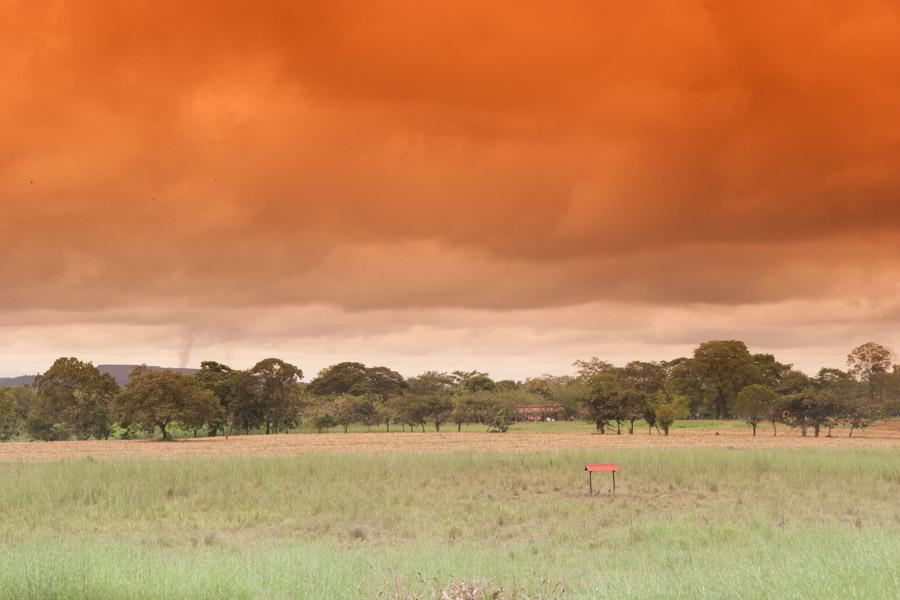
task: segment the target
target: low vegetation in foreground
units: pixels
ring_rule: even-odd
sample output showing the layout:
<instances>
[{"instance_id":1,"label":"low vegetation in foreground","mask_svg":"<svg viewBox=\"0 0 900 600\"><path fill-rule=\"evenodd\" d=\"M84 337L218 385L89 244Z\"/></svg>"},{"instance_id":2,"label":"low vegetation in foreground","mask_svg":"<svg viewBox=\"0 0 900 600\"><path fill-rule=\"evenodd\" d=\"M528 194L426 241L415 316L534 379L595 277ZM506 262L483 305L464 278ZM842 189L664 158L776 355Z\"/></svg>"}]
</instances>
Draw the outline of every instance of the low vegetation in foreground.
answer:
<instances>
[{"instance_id":1,"label":"low vegetation in foreground","mask_svg":"<svg viewBox=\"0 0 900 600\"><path fill-rule=\"evenodd\" d=\"M631 449L612 451L548 451L515 454L462 452L441 454L307 455L275 458L125 459L0 464L0 598L39 599L249 598L284 599L431 598L436 590L467 589L508 598L717 598L893 598L900 587L900 454L894 449L811 450ZM605 478L595 478L595 497L588 497L584 463L617 462L622 466L614 496Z\"/></svg>"}]
</instances>

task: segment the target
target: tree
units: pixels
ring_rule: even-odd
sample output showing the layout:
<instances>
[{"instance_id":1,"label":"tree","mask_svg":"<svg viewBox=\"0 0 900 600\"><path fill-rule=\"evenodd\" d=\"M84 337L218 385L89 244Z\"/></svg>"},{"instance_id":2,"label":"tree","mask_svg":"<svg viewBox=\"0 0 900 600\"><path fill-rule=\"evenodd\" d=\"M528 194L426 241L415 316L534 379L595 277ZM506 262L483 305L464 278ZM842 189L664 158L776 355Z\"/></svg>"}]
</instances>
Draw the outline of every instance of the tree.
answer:
<instances>
[{"instance_id":1,"label":"tree","mask_svg":"<svg viewBox=\"0 0 900 600\"><path fill-rule=\"evenodd\" d=\"M892 350L882 345L873 342L869 342L854 349L847 357L848 373L857 380L867 384L870 400L877 400L882 403L886 400L884 394L888 377L895 354Z\"/></svg>"},{"instance_id":2,"label":"tree","mask_svg":"<svg viewBox=\"0 0 900 600\"><path fill-rule=\"evenodd\" d=\"M37 376L34 384L37 394L29 414L29 432L39 439L64 439L73 435L79 439L95 438L100 439L109 437L110 405L118 390L118 386L112 377L101 373L93 364L71 357L57 359L48 371Z\"/></svg>"},{"instance_id":3,"label":"tree","mask_svg":"<svg viewBox=\"0 0 900 600\"><path fill-rule=\"evenodd\" d=\"M357 417L355 397L349 394L343 394L336 397L332 400L333 408L333 415L337 425L342 426L344 433L347 433L350 424L352 424Z\"/></svg>"},{"instance_id":4,"label":"tree","mask_svg":"<svg viewBox=\"0 0 900 600\"><path fill-rule=\"evenodd\" d=\"M260 379L249 371L242 370L230 372L230 381L225 406L227 423L230 424L231 429L243 430L247 435L251 430L262 426L265 420L265 406L263 405Z\"/></svg>"},{"instance_id":5,"label":"tree","mask_svg":"<svg viewBox=\"0 0 900 600\"><path fill-rule=\"evenodd\" d=\"M169 428L172 423L190 427L199 422L208 423L220 416L221 407L215 395L203 386L193 377L170 371L152 371L144 367L138 367L132 373L126 386L117 397L116 406L123 422L137 424L152 433L157 427L165 441L171 439Z\"/></svg>"},{"instance_id":6,"label":"tree","mask_svg":"<svg viewBox=\"0 0 900 600\"><path fill-rule=\"evenodd\" d=\"M397 418L404 424L409 425L411 433L416 426L420 426L424 433L424 426L428 416L428 406L421 396L413 394L402 394L391 399L391 403L396 411Z\"/></svg>"},{"instance_id":7,"label":"tree","mask_svg":"<svg viewBox=\"0 0 900 600\"><path fill-rule=\"evenodd\" d=\"M368 371L364 364L356 362L342 362L322 369L309 384L308 389L311 393L322 396L327 395L350 394L357 395L369 392Z\"/></svg>"},{"instance_id":8,"label":"tree","mask_svg":"<svg viewBox=\"0 0 900 600\"><path fill-rule=\"evenodd\" d=\"M214 393L223 409L221 422L210 423L209 436L215 436L219 430L225 427L226 419L229 414L228 410L235 373L231 367L214 361L202 361L200 370L194 375L203 387Z\"/></svg>"},{"instance_id":9,"label":"tree","mask_svg":"<svg viewBox=\"0 0 900 600\"><path fill-rule=\"evenodd\" d=\"M354 396L354 412L357 418L362 424L366 425L368 430L371 431L371 427L381 422L381 415L379 412L379 405L382 401L381 398L374 394L367 394L360 396Z\"/></svg>"},{"instance_id":10,"label":"tree","mask_svg":"<svg viewBox=\"0 0 900 600\"><path fill-rule=\"evenodd\" d=\"M746 386L760 381L760 373L744 342L733 340L706 341L694 351L693 364L694 371L709 393L713 402L713 412L716 419L725 419L729 417L730 406L736 398L738 392Z\"/></svg>"},{"instance_id":11,"label":"tree","mask_svg":"<svg viewBox=\"0 0 900 600\"><path fill-rule=\"evenodd\" d=\"M305 408L306 416L320 434L326 432L331 428L338 425L335 403L329 399L321 397L315 397Z\"/></svg>"},{"instance_id":12,"label":"tree","mask_svg":"<svg viewBox=\"0 0 900 600\"><path fill-rule=\"evenodd\" d=\"M689 409L689 405L690 399L686 396L679 394L668 394L664 391L659 391L652 400L655 414L655 421L662 430L666 437L669 433L670 428L676 420L687 418Z\"/></svg>"},{"instance_id":13,"label":"tree","mask_svg":"<svg viewBox=\"0 0 900 600\"><path fill-rule=\"evenodd\" d=\"M493 393L485 396L488 400L487 404L484 409L485 420L488 425L488 432L506 433L513 420L515 408L512 398L509 394L503 393Z\"/></svg>"},{"instance_id":14,"label":"tree","mask_svg":"<svg viewBox=\"0 0 900 600\"><path fill-rule=\"evenodd\" d=\"M453 402L452 398L454 387L454 381L451 375L434 371L428 371L407 381L409 393L418 396L425 405L425 411L434 423L436 431L440 432L440 427L451 415L453 411Z\"/></svg>"},{"instance_id":15,"label":"tree","mask_svg":"<svg viewBox=\"0 0 900 600\"><path fill-rule=\"evenodd\" d=\"M633 434L635 421L642 418L646 419L651 429L655 421L655 416L649 408L648 400L668 384L665 366L661 363L655 362L631 361L622 370L622 376L628 383L632 391L626 397L626 410L629 422L629 434Z\"/></svg>"},{"instance_id":16,"label":"tree","mask_svg":"<svg viewBox=\"0 0 900 600\"><path fill-rule=\"evenodd\" d=\"M734 406L736 414L744 418L751 427L755 438L758 424L772 414L772 409L779 401L778 395L768 386L760 384L752 384L745 387L739 392Z\"/></svg>"},{"instance_id":17,"label":"tree","mask_svg":"<svg viewBox=\"0 0 900 600\"><path fill-rule=\"evenodd\" d=\"M482 397L489 395L489 392L479 392L475 393L467 392L459 392L452 397L453 407L451 415L452 420L457 426L457 431L460 432L463 424L476 422L480 420L483 414L486 403Z\"/></svg>"},{"instance_id":18,"label":"tree","mask_svg":"<svg viewBox=\"0 0 900 600\"><path fill-rule=\"evenodd\" d=\"M18 434L20 421L16 409L16 398L7 390L0 387L0 440L8 440L14 437Z\"/></svg>"},{"instance_id":19,"label":"tree","mask_svg":"<svg viewBox=\"0 0 900 600\"><path fill-rule=\"evenodd\" d=\"M498 385L485 373L474 371L464 372L466 371L455 371L451 374L456 384L462 391L473 393L481 391L494 391Z\"/></svg>"},{"instance_id":20,"label":"tree","mask_svg":"<svg viewBox=\"0 0 900 600\"><path fill-rule=\"evenodd\" d=\"M367 367L363 364L358 362L341 362L321 370L317 376L309 383L308 390L312 393L318 395L331 395L348 394L356 396L367 394L377 394L384 399L402 392L407 388L404 378L397 372L383 366Z\"/></svg>"},{"instance_id":21,"label":"tree","mask_svg":"<svg viewBox=\"0 0 900 600\"><path fill-rule=\"evenodd\" d=\"M300 412L300 395L299 382L303 376L302 370L296 366L276 358L268 358L259 362L251 369L251 373L259 379L261 403L263 408L263 419L267 435L273 428L276 433L281 430L286 430L297 425Z\"/></svg>"},{"instance_id":22,"label":"tree","mask_svg":"<svg viewBox=\"0 0 900 600\"><path fill-rule=\"evenodd\" d=\"M609 371L590 376L586 382L585 393L582 402L585 419L595 424L596 430L604 435L611 420L620 420L622 413L623 398L630 392L624 385L616 371Z\"/></svg>"},{"instance_id":23,"label":"tree","mask_svg":"<svg viewBox=\"0 0 900 600\"><path fill-rule=\"evenodd\" d=\"M772 354L757 353L752 355L752 359L760 378L760 383L773 390L777 389L785 375L791 371L792 365L778 362Z\"/></svg>"},{"instance_id":24,"label":"tree","mask_svg":"<svg viewBox=\"0 0 900 600\"><path fill-rule=\"evenodd\" d=\"M828 437L831 437L833 427L837 425L846 413L847 400L855 396L859 385L849 374L838 369L824 368L809 382L814 391L808 411L809 415L809 420L813 428L815 437L819 437L821 428L824 427L828 429Z\"/></svg>"}]
</instances>

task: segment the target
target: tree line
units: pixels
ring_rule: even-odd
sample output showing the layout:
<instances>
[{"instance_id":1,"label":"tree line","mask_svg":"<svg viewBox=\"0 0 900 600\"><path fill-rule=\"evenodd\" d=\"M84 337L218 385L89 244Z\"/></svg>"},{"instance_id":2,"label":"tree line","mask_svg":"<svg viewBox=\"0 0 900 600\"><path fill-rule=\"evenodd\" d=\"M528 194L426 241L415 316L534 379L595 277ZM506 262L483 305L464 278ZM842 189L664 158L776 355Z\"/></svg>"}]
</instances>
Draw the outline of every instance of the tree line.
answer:
<instances>
[{"instance_id":1,"label":"tree line","mask_svg":"<svg viewBox=\"0 0 900 600\"><path fill-rule=\"evenodd\" d=\"M39 440L126 438L158 434L170 440L174 428L197 435L223 435L259 431L270 434L288 431L304 423L321 432L337 428L347 431L351 425L421 430L478 423L492 431L505 432L513 421L523 417L523 407L539 408L541 417L593 422L598 432L634 433L638 420L666 436L675 420L688 418L745 419L755 434L760 423L771 423L774 435L780 422L799 429L804 436L847 425L852 432L900 411L900 370L890 349L875 343L864 344L848 354L846 370L825 368L812 377L776 360L772 354L751 354L744 343L730 339L700 343L691 356L668 361L633 361L620 368L597 358L575 361L576 376L539 376L521 381L496 381L482 371L426 372L409 379L386 367L347 361L326 367L307 383L299 366L270 357L243 371L214 361L205 361L194 375L137 366L124 387L90 363L71 357L59 359L31 385L0 389L0 440L26 435Z\"/></svg>"}]
</instances>

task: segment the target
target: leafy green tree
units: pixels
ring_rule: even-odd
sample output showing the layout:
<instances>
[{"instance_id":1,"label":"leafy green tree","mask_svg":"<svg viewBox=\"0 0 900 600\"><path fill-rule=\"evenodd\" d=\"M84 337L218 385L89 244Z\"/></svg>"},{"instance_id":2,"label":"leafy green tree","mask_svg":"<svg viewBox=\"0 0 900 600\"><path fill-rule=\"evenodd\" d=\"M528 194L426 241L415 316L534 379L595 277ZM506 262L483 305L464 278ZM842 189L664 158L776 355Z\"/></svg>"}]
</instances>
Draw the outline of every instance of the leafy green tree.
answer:
<instances>
[{"instance_id":1,"label":"leafy green tree","mask_svg":"<svg viewBox=\"0 0 900 600\"><path fill-rule=\"evenodd\" d=\"M662 363L668 374L669 385L672 391L689 397L689 411L690 415L698 416L702 414L713 414L707 410L711 402L709 384L708 380L698 367L696 362L690 358L681 357L668 362Z\"/></svg>"},{"instance_id":2,"label":"leafy green tree","mask_svg":"<svg viewBox=\"0 0 900 600\"><path fill-rule=\"evenodd\" d=\"M428 411L429 407L423 397L413 394L402 394L392 398L391 402L401 423L409 426L411 433L417 425L424 431L424 427L429 415Z\"/></svg>"},{"instance_id":3,"label":"leafy green tree","mask_svg":"<svg viewBox=\"0 0 900 600\"><path fill-rule=\"evenodd\" d=\"M752 428L754 438L755 438L758 424L769 417L772 413L772 408L781 401L778 396L769 386L759 384L752 384L743 388L738 395L734 407L736 414L744 418Z\"/></svg>"},{"instance_id":4,"label":"leafy green tree","mask_svg":"<svg viewBox=\"0 0 900 600\"><path fill-rule=\"evenodd\" d=\"M867 385L870 399L870 406L877 400L880 404L885 402L885 393L889 373L895 356L892 350L882 345L873 342L869 342L854 349L847 357L848 372L851 376Z\"/></svg>"},{"instance_id":5,"label":"leafy green tree","mask_svg":"<svg viewBox=\"0 0 900 600\"><path fill-rule=\"evenodd\" d=\"M214 361L202 361L200 370L194 374L202 386L214 393L223 409L221 421L211 423L209 429L209 436L216 436L218 431L225 428L227 416L230 414L229 405L232 395L232 387L234 382L235 372L231 367Z\"/></svg>"},{"instance_id":6,"label":"leafy green tree","mask_svg":"<svg viewBox=\"0 0 900 600\"><path fill-rule=\"evenodd\" d=\"M356 362L342 362L322 369L309 384L308 389L313 394L322 396L329 395L349 394L358 395L371 391L368 384L368 370L364 364Z\"/></svg>"},{"instance_id":7,"label":"leafy green tree","mask_svg":"<svg viewBox=\"0 0 900 600\"><path fill-rule=\"evenodd\" d=\"M513 421L516 407L513 399L513 395L506 393L495 393L497 392L484 395L488 399L484 410L485 420L488 426L488 432L506 433Z\"/></svg>"},{"instance_id":8,"label":"leafy green tree","mask_svg":"<svg viewBox=\"0 0 900 600\"><path fill-rule=\"evenodd\" d=\"M564 420L571 420L577 418L581 408L581 401L585 394L585 382L581 379L564 376L562 377L556 377L549 381L550 395L550 400L555 404L561 406L561 412L559 417Z\"/></svg>"},{"instance_id":9,"label":"leafy green tree","mask_svg":"<svg viewBox=\"0 0 900 600\"><path fill-rule=\"evenodd\" d=\"M404 378L397 372L383 366L368 367L358 362L341 362L321 370L317 376L309 384L308 391L316 395L324 396L331 395L348 394L356 396L367 394L377 394L384 399L403 392L407 387Z\"/></svg>"},{"instance_id":10,"label":"leafy green tree","mask_svg":"<svg viewBox=\"0 0 900 600\"><path fill-rule=\"evenodd\" d=\"M454 395L452 400L453 406L451 417L456 426L459 433L463 424L478 422L482 420L486 403L482 398L488 396L490 392L479 392L475 393L467 392L461 392Z\"/></svg>"},{"instance_id":11,"label":"leafy green tree","mask_svg":"<svg viewBox=\"0 0 900 600\"><path fill-rule=\"evenodd\" d=\"M16 400L14 396L6 389L0 388L0 440L8 440L18 435L20 420L17 413Z\"/></svg>"},{"instance_id":12,"label":"leafy green tree","mask_svg":"<svg viewBox=\"0 0 900 600\"><path fill-rule=\"evenodd\" d=\"M464 392L475 393L481 391L493 391L497 388L497 384L485 373L474 371L454 371L451 375L459 389Z\"/></svg>"},{"instance_id":13,"label":"leafy green tree","mask_svg":"<svg viewBox=\"0 0 900 600\"><path fill-rule=\"evenodd\" d=\"M370 393L360 396L354 396L354 413L359 422L365 425L371 432L371 427L376 425L382 421L382 416L379 412L379 405L382 401L379 396Z\"/></svg>"},{"instance_id":14,"label":"leafy green tree","mask_svg":"<svg viewBox=\"0 0 900 600\"><path fill-rule=\"evenodd\" d=\"M338 421L336 415L336 407L334 402L329 398L319 396L312 399L305 407L306 416L319 433L325 433L331 428L338 425Z\"/></svg>"},{"instance_id":15,"label":"leafy green tree","mask_svg":"<svg viewBox=\"0 0 900 600\"><path fill-rule=\"evenodd\" d=\"M408 386L404 378L400 373L383 366L376 366L366 368L366 387L362 393L371 393L379 395L382 399L386 399L392 396L404 393L407 390Z\"/></svg>"},{"instance_id":16,"label":"leafy green tree","mask_svg":"<svg viewBox=\"0 0 900 600\"><path fill-rule=\"evenodd\" d=\"M449 419L453 411L454 380L451 375L434 371L429 371L408 380L408 393L419 397L426 406L425 410L435 425L435 430L439 432L441 425Z\"/></svg>"},{"instance_id":17,"label":"leafy green tree","mask_svg":"<svg viewBox=\"0 0 900 600\"><path fill-rule=\"evenodd\" d=\"M112 376L101 374L93 364L71 357L57 359L48 371L37 376L34 384L37 394L29 414L29 430L33 437L40 439L64 439L73 435L79 439L95 438L104 439L109 436L110 416L110 405L119 388Z\"/></svg>"},{"instance_id":18,"label":"leafy green tree","mask_svg":"<svg viewBox=\"0 0 900 600\"><path fill-rule=\"evenodd\" d=\"M546 401L552 401L553 397L551 385L554 379L552 376L546 375L540 377L528 378L522 383L522 388L527 391L541 396Z\"/></svg>"},{"instance_id":19,"label":"leafy green tree","mask_svg":"<svg viewBox=\"0 0 900 600\"><path fill-rule=\"evenodd\" d=\"M31 386L17 385L5 389L8 394L14 398L18 421L22 424L27 420L33 406L35 405L37 393L35 389Z\"/></svg>"},{"instance_id":20,"label":"leafy green tree","mask_svg":"<svg viewBox=\"0 0 900 600\"><path fill-rule=\"evenodd\" d=\"M827 436L832 438L832 430L844 418L848 399L855 397L858 393L858 383L847 373L838 369L828 368L823 368L810 383L814 391L809 409L809 421L813 428L815 437L819 437L821 428L825 427L828 431Z\"/></svg>"},{"instance_id":21,"label":"leafy green tree","mask_svg":"<svg viewBox=\"0 0 900 600\"><path fill-rule=\"evenodd\" d=\"M757 367L745 344L735 340L717 340L702 343L694 352L693 361L693 369L712 399L715 419L729 419L730 407L740 390L750 384L758 382L761 377Z\"/></svg>"},{"instance_id":22,"label":"leafy green tree","mask_svg":"<svg viewBox=\"0 0 900 600\"><path fill-rule=\"evenodd\" d=\"M583 380L588 380L594 377L607 374L617 369L609 362L601 360L595 356L588 359L582 359L576 360L573 364L576 368L577 373L579 378Z\"/></svg>"},{"instance_id":23,"label":"leafy green tree","mask_svg":"<svg viewBox=\"0 0 900 600\"><path fill-rule=\"evenodd\" d=\"M344 433L347 433L349 427L357 418L357 405L355 401L355 397L349 394L342 394L332 399L333 407L333 415L337 425L343 427Z\"/></svg>"},{"instance_id":24,"label":"leafy green tree","mask_svg":"<svg viewBox=\"0 0 900 600\"><path fill-rule=\"evenodd\" d=\"M625 385L616 371L612 370L589 376L585 382L585 394L582 400L583 412L586 420L595 424L596 430L602 434L606 433L610 421L622 419L625 397L631 390Z\"/></svg>"},{"instance_id":25,"label":"leafy green tree","mask_svg":"<svg viewBox=\"0 0 900 600\"><path fill-rule=\"evenodd\" d=\"M665 436L668 436L670 428L676 420L688 418L690 399L686 396L679 394L668 394L662 390L657 393L652 401L655 413L655 421L662 430Z\"/></svg>"},{"instance_id":26,"label":"leafy green tree","mask_svg":"<svg viewBox=\"0 0 900 600\"><path fill-rule=\"evenodd\" d=\"M127 384L117 397L116 407L124 423L133 423L151 432L158 428L164 440L171 439L169 427L172 423L192 428L197 422L208 423L219 417L221 407L214 393L204 387L193 377L170 371L152 371L144 367L138 367L132 373Z\"/></svg>"},{"instance_id":27,"label":"leafy green tree","mask_svg":"<svg viewBox=\"0 0 900 600\"><path fill-rule=\"evenodd\" d=\"M276 358L268 358L259 362L251 369L251 373L259 380L261 401L266 435L274 429L276 433L296 426L299 420L301 395L299 383L303 376L302 370L296 366Z\"/></svg>"},{"instance_id":28,"label":"leafy green tree","mask_svg":"<svg viewBox=\"0 0 900 600\"><path fill-rule=\"evenodd\" d=\"M232 430L244 431L248 435L251 429L261 428L265 421L265 408L262 397L261 382L259 378L249 371L240 370L230 372L227 399L225 403L226 417L226 422Z\"/></svg>"},{"instance_id":29,"label":"leafy green tree","mask_svg":"<svg viewBox=\"0 0 900 600\"><path fill-rule=\"evenodd\" d=\"M792 365L778 362L772 354L765 354L760 353L752 355L752 359L760 377L760 383L773 390L777 389L786 374L791 371Z\"/></svg>"}]
</instances>

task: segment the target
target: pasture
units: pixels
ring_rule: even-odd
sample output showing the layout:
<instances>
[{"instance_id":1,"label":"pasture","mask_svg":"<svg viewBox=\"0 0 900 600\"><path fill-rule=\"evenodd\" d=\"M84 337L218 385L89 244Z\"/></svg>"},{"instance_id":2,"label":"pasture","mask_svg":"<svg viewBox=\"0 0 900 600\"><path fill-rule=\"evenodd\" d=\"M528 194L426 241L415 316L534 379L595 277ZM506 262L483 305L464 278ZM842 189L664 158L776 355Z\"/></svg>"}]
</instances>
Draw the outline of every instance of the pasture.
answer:
<instances>
[{"instance_id":1,"label":"pasture","mask_svg":"<svg viewBox=\"0 0 900 600\"><path fill-rule=\"evenodd\" d=\"M805 439L793 435L775 439L787 448L740 430L730 433L678 431L668 437L581 435L592 447L546 447L545 434L327 434L254 438L328 440L335 447L184 453L194 442L108 442L118 453L79 454L78 442L0 445L0 448L19 448L19 459L6 455L0 469L0 598L428 598L452 584L470 583L489 593L503 589L498 598L895 598L900 587L900 442L894 437ZM618 462L623 467L615 495L610 494L605 477L594 478L599 494L588 498L583 465L588 462ZM478 447L482 437L510 444L473 450L461 443L451 447L416 446L414 440L461 437ZM353 441L380 436L385 447L352 447ZM58 448L56 456L22 454L24 447ZM688 447L699 435L711 439L706 447ZM128 444L157 450L127 452ZM250 439L231 438L236 448ZM516 437L531 436L530 448ZM630 446L618 440L643 440Z\"/></svg>"}]
</instances>

